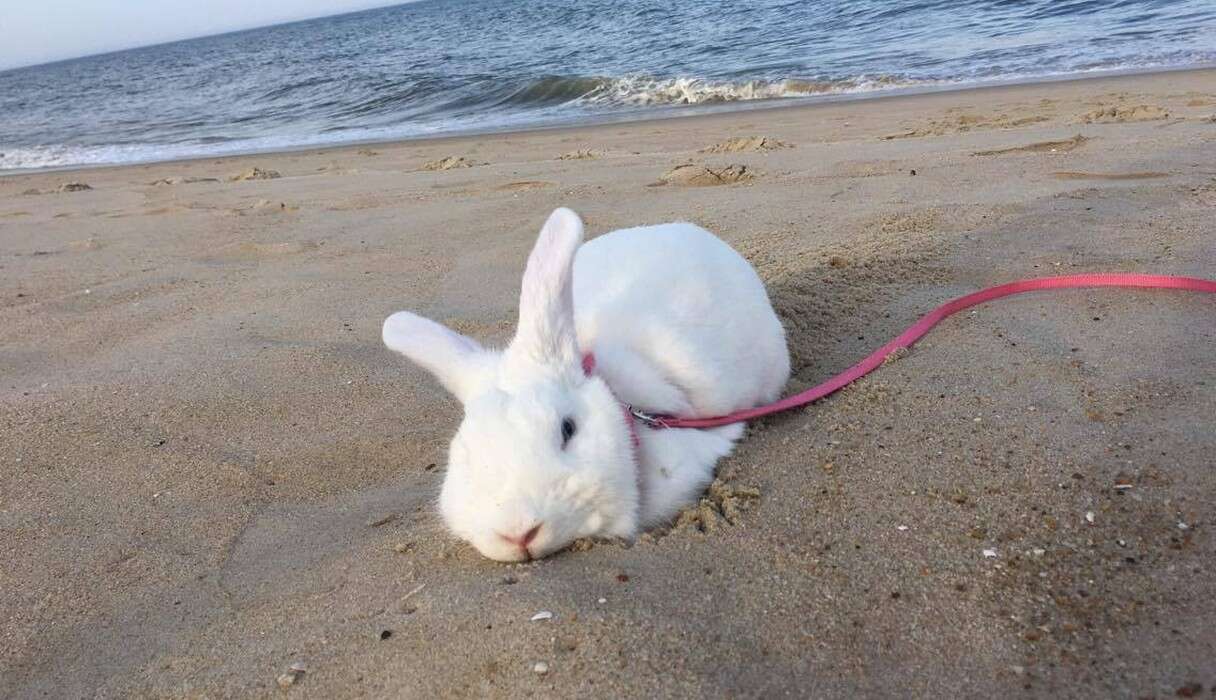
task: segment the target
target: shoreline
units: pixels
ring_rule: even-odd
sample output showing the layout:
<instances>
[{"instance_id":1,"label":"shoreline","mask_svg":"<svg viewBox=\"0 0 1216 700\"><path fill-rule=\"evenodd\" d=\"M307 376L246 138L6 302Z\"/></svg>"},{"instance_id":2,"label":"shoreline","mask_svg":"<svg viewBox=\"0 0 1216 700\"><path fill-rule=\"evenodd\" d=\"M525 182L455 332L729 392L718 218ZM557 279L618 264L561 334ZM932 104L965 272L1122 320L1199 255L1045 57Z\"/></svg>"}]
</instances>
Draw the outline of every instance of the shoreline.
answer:
<instances>
[{"instance_id":1,"label":"shoreline","mask_svg":"<svg viewBox=\"0 0 1216 700\"><path fill-rule=\"evenodd\" d=\"M378 146L382 147L504 137L541 133L575 132L632 124L702 119L757 111L808 110L829 106L884 100L913 99L942 95L974 93L996 90L1034 89L1045 86L1131 79L1181 74L1211 73L1216 80L1216 63L1191 66L1099 70L1094 74L1076 73L1030 79L898 88L853 93L825 94L762 100L747 100L718 104L655 107L654 114L641 110L596 116L591 114L575 122L545 123L498 129L477 129L420 136L363 139L311 145L276 147L210 155L192 155L180 158L155 159L113 163L79 164L20 169L0 170L0 178L48 173L82 172L100 169L188 163L222 159L238 159L269 155L295 155Z\"/></svg>"}]
</instances>

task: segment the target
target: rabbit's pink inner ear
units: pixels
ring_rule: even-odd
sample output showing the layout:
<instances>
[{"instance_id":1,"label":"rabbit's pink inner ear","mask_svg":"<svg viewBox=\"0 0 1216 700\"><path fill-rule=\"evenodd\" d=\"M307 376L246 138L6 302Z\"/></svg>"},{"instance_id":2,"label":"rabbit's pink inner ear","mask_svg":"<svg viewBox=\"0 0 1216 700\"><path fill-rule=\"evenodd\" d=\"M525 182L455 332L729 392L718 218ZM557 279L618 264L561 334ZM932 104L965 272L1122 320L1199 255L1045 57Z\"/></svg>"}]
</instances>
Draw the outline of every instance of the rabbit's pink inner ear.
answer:
<instances>
[{"instance_id":1,"label":"rabbit's pink inner ear","mask_svg":"<svg viewBox=\"0 0 1216 700\"><path fill-rule=\"evenodd\" d=\"M542 229L528 260L521 288L519 323L512 349L540 363L577 365L579 358L574 320L572 274L574 256L583 238L583 225L578 216L570 210L562 208L553 212Z\"/></svg>"},{"instance_id":2,"label":"rabbit's pink inner ear","mask_svg":"<svg viewBox=\"0 0 1216 700\"><path fill-rule=\"evenodd\" d=\"M596 364L594 353L588 352L582 356L582 368L585 376L589 377L593 375L595 370Z\"/></svg>"}]
</instances>

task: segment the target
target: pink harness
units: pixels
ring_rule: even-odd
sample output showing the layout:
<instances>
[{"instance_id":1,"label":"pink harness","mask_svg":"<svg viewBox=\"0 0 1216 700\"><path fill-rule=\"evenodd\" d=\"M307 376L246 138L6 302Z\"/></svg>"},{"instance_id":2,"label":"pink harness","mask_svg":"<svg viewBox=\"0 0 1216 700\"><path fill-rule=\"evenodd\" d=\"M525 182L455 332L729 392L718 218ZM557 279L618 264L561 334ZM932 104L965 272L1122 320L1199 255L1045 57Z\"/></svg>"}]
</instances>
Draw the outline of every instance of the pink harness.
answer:
<instances>
[{"instance_id":1,"label":"pink harness","mask_svg":"<svg viewBox=\"0 0 1216 700\"><path fill-rule=\"evenodd\" d=\"M876 369L894 352L910 347L942 320L962 310L996 299L1032 291L1075 288L1113 287L1174 289L1211 293L1216 293L1216 281L1188 277L1125 273L1095 273L1022 280L986 289L949 301L927 314L901 334L849 369L816 386L773 403L739 411L724 416L703 418L653 415L624 404L624 409L634 445L635 455L640 443L634 418L653 429L678 428L712 428L758 418L804 406L835 392ZM588 376L595 371L595 359L592 353L583 356L583 369Z\"/></svg>"}]
</instances>

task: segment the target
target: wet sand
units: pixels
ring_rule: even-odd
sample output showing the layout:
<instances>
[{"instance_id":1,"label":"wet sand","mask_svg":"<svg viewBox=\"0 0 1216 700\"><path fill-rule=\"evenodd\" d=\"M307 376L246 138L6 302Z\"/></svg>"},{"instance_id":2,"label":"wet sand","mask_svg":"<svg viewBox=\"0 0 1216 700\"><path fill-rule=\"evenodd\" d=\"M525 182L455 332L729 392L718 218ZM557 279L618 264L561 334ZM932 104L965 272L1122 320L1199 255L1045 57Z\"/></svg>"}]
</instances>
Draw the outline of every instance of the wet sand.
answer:
<instances>
[{"instance_id":1,"label":"wet sand","mask_svg":"<svg viewBox=\"0 0 1216 700\"><path fill-rule=\"evenodd\" d=\"M759 422L720 469L723 485L673 530L650 533L632 547L606 542L521 566L492 563L446 536L432 509L459 409L429 378L380 345L380 322L395 309L415 309L490 343L510 337L523 262L540 223L556 205L579 210L591 233L685 218L717 232L755 263L789 332L797 390L844 369L944 299L1020 277L1088 271L1136 271L1216 277L1216 71L1192 71L751 111L693 118L0 178L0 600L0 695L7 697L843 697L874 696L1211 697L1216 683L1216 430L1216 302L1193 294L1112 290L1060 292L1001 301L948 320L911 352L850 389L798 413ZM281 177L231 180L257 166Z\"/></svg>"}]
</instances>

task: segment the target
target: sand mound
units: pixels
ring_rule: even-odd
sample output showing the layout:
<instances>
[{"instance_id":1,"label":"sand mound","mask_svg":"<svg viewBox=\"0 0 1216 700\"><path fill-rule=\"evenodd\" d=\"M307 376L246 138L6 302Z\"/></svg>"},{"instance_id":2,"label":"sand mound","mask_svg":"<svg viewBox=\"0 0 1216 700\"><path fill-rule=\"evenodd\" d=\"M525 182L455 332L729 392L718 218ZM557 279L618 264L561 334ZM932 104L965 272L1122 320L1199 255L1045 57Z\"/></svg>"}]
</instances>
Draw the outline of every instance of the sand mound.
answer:
<instances>
[{"instance_id":1,"label":"sand mound","mask_svg":"<svg viewBox=\"0 0 1216 700\"><path fill-rule=\"evenodd\" d=\"M713 168L698 164L686 164L677 166L663 174L658 181L651 186L669 185L670 184L688 186L712 186L730 184L750 180L756 178L756 173L745 165L734 164L719 168Z\"/></svg>"},{"instance_id":2,"label":"sand mound","mask_svg":"<svg viewBox=\"0 0 1216 700\"><path fill-rule=\"evenodd\" d=\"M557 160L578 160L595 159L601 156L599 153L590 149L580 149L564 153L558 156Z\"/></svg>"},{"instance_id":3,"label":"sand mound","mask_svg":"<svg viewBox=\"0 0 1216 700\"><path fill-rule=\"evenodd\" d=\"M698 503L682 510L672 528L673 531L692 530L711 534L724 525L736 525L741 521L742 513L750 504L761 496L760 490L754 487L730 485L720 477L712 482L705 495Z\"/></svg>"},{"instance_id":4,"label":"sand mound","mask_svg":"<svg viewBox=\"0 0 1216 700\"><path fill-rule=\"evenodd\" d=\"M427 162L421 166L421 170L428 171L439 171L473 167L478 164L463 157L454 156L450 156Z\"/></svg>"},{"instance_id":5,"label":"sand mound","mask_svg":"<svg viewBox=\"0 0 1216 700\"><path fill-rule=\"evenodd\" d=\"M1047 152L1051 153L1072 151L1091 139L1078 134L1069 139L1058 141L1043 141L1021 146L974 152L973 156L987 156L1029 152Z\"/></svg>"},{"instance_id":6,"label":"sand mound","mask_svg":"<svg viewBox=\"0 0 1216 700\"><path fill-rule=\"evenodd\" d=\"M749 152L762 152L789 148L793 145L771 138L760 136L753 136L749 137L735 137L700 150L704 153L726 153Z\"/></svg>"},{"instance_id":7,"label":"sand mound","mask_svg":"<svg viewBox=\"0 0 1216 700\"><path fill-rule=\"evenodd\" d=\"M228 179L233 182L241 181L275 179L280 178L281 174L277 171L271 170L266 170L259 167L253 167L253 168L231 176Z\"/></svg>"},{"instance_id":8,"label":"sand mound","mask_svg":"<svg viewBox=\"0 0 1216 700\"><path fill-rule=\"evenodd\" d=\"M1157 105L1136 105L1125 107L1106 107L1081 115L1079 119L1082 123L1119 123L1149 121L1166 119L1170 116L1167 111Z\"/></svg>"}]
</instances>

